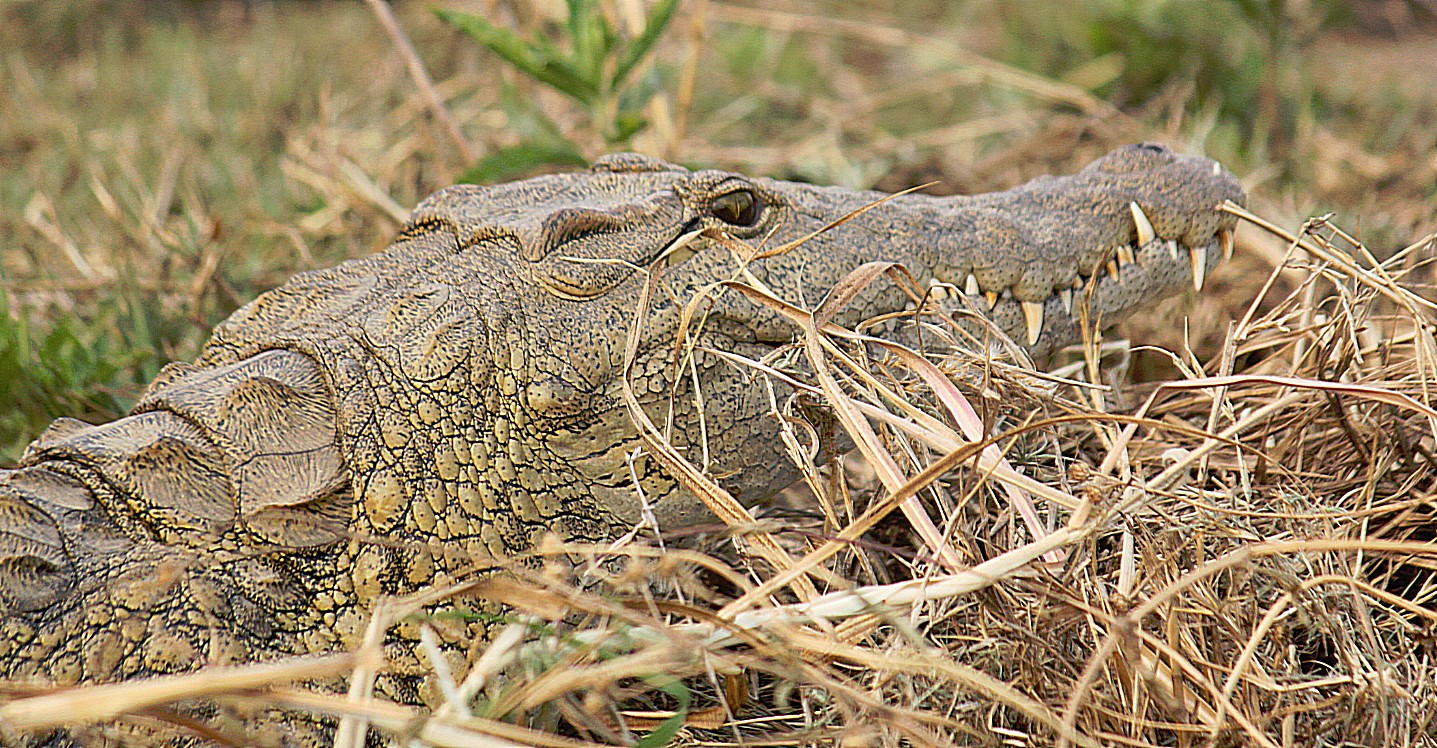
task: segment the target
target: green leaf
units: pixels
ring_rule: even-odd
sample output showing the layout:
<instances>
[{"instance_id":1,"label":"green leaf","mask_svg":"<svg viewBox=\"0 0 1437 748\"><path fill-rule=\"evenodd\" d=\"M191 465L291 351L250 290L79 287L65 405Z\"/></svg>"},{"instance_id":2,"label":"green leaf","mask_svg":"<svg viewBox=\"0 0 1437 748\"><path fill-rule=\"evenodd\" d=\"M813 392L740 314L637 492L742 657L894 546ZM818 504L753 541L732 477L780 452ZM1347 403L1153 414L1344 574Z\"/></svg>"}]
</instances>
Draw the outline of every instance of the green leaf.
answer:
<instances>
[{"instance_id":1,"label":"green leaf","mask_svg":"<svg viewBox=\"0 0 1437 748\"><path fill-rule=\"evenodd\" d=\"M677 733L685 724L691 703L690 689L680 680L666 676L648 676L644 680L675 699L680 704L673 715L662 722L647 735L635 743L635 748L661 748L669 744Z\"/></svg>"},{"instance_id":2,"label":"green leaf","mask_svg":"<svg viewBox=\"0 0 1437 748\"><path fill-rule=\"evenodd\" d=\"M525 73L537 78L541 72L546 61L541 58L540 50L508 30L494 25L482 17L477 15L444 9L433 9L434 13L445 23L461 31Z\"/></svg>"},{"instance_id":3,"label":"green leaf","mask_svg":"<svg viewBox=\"0 0 1437 748\"><path fill-rule=\"evenodd\" d=\"M533 77L590 108L599 94L599 87L596 81L589 79L583 71L578 69L568 60L555 58L548 60L538 73Z\"/></svg>"},{"instance_id":4,"label":"green leaf","mask_svg":"<svg viewBox=\"0 0 1437 748\"><path fill-rule=\"evenodd\" d=\"M648 121L638 114L638 113L620 113L615 119L612 132L607 134L606 139L610 145L619 145L626 144L628 140L648 126Z\"/></svg>"},{"instance_id":5,"label":"green leaf","mask_svg":"<svg viewBox=\"0 0 1437 748\"><path fill-rule=\"evenodd\" d=\"M629 74L648 54L671 20L677 7L678 0L661 0L652 9L646 21L645 28L641 35L628 44L618 62L610 84L610 91L619 89Z\"/></svg>"},{"instance_id":6,"label":"green leaf","mask_svg":"<svg viewBox=\"0 0 1437 748\"><path fill-rule=\"evenodd\" d=\"M651 99L665 87L663 77L657 68L649 68L639 77L630 82L628 86L619 94L617 110L621 115L625 113L640 113Z\"/></svg>"},{"instance_id":7,"label":"green leaf","mask_svg":"<svg viewBox=\"0 0 1437 748\"><path fill-rule=\"evenodd\" d=\"M612 32L608 27L607 20L597 10L591 0L567 0L568 15L568 30L573 50L572 61L575 67L582 70L585 78L597 84L600 78L604 60L608 53Z\"/></svg>"},{"instance_id":8,"label":"green leaf","mask_svg":"<svg viewBox=\"0 0 1437 748\"><path fill-rule=\"evenodd\" d=\"M443 9L434 9L435 14L444 22L460 30L524 73L589 106L599 93L598 81L588 78L571 63L559 57L558 51L544 41L530 42L522 39L512 32L496 26L480 16Z\"/></svg>"},{"instance_id":9,"label":"green leaf","mask_svg":"<svg viewBox=\"0 0 1437 748\"><path fill-rule=\"evenodd\" d=\"M576 57L583 57L585 53L583 40L585 36L583 25L589 21L589 11L592 0L566 0L567 18L567 27L570 38L573 43Z\"/></svg>"},{"instance_id":10,"label":"green leaf","mask_svg":"<svg viewBox=\"0 0 1437 748\"><path fill-rule=\"evenodd\" d=\"M535 145L541 145L557 148L571 145L557 124L541 110L534 106L529 98L522 97L514 85L504 82L501 87L499 104L506 116L508 129L513 132L524 142Z\"/></svg>"},{"instance_id":11,"label":"green leaf","mask_svg":"<svg viewBox=\"0 0 1437 748\"><path fill-rule=\"evenodd\" d=\"M497 151L483 158L460 177L458 182L482 184L508 179L541 167L552 166L585 167L588 163L573 145L554 146L529 142Z\"/></svg>"}]
</instances>

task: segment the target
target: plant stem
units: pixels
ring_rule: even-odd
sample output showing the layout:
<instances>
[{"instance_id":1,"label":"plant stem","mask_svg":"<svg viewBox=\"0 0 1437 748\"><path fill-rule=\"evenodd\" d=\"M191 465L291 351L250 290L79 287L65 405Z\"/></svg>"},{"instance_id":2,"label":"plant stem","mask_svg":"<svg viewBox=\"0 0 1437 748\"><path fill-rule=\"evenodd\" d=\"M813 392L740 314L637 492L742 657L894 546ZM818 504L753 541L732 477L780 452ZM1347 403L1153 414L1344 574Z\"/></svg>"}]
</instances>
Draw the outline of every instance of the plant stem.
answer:
<instances>
[{"instance_id":1,"label":"plant stem","mask_svg":"<svg viewBox=\"0 0 1437 748\"><path fill-rule=\"evenodd\" d=\"M429 108L460 152L468 165L478 161L478 155L465 138L434 84L412 44L399 25L388 4L383 0L366 0L405 61L410 77L425 97Z\"/></svg>"}]
</instances>

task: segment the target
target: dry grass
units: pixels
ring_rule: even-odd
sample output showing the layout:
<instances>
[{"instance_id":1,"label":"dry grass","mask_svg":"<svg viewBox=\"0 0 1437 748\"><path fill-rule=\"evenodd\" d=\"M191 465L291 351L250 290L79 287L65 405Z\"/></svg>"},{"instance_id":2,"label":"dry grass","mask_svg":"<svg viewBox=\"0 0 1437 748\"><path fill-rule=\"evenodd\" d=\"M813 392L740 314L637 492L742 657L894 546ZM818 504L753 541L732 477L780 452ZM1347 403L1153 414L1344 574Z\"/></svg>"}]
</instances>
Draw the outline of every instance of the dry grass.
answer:
<instances>
[{"instance_id":1,"label":"dry grass","mask_svg":"<svg viewBox=\"0 0 1437 748\"><path fill-rule=\"evenodd\" d=\"M1414 247L1379 264L1334 226L1315 220L1289 241L1292 290L1233 326L1220 355L1204 368L1174 353L1185 375L1128 393L1140 407L1114 408L1118 393L1085 381L1100 350L1092 340L1065 381L1035 377L1010 361L971 349L965 331L926 314L934 338L970 350L925 358L824 323L825 317L888 268L861 268L813 315L782 306L754 288L733 288L792 316L806 366L750 365L791 382L834 417L873 469L867 487L809 461L807 449L795 449L821 509L806 532L743 519L747 512L655 436L648 445L729 521L735 560L632 542L599 548L552 543L535 551L541 570L517 560L511 570L376 610L368 646L351 654L40 695L0 706L0 719L15 730L154 710L200 694L230 705L262 703L343 718L338 746L362 746L366 728L426 746L627 744L656 729L683 745L1192 745L1431 744L1437 712L1432 647L1437 546L1432 543L1436 358L1430 302L1403 287L1432 247ZM443 702L431 712L371 700L366 683L383 664L378 648L387 627L440 601L468 610L500 602L513 611L495 638L456 660L421 634ZM349 698L288 685L337 671L351 674Z\"/></svg>"},{"instance_id":2,"label":"dry grass","mask_svg":"<svg viewBox=\"0 0 1437 748\"><path fill-rule=\"evenodd\" d=\"M1146 350L1097 339L1053 364L1058 377L1035 375L1011 354L998 355L933 313L930 332L967 354L915 357L794 312L797 366L742 364L799 383L809 413L825 411L859 449L826 468L809 462L810 434L786 434L804 475L809 514L753 517L657 439L648 445L731 525L700 552L628 542L597 548L550 542L508 571L376 610L368 644L354 653L52 693L13 693L0 718L12 730L124 717L154 723L183 698L202 695L238 709L279 706L342 719L337 746L360 746L367 731L423 745L513 746L646 745L1430 745L1437 744L1433 515L1437 425L1431 293L1432 211L1431 128L1412 127L1382 143L1356 136L1359 119L1324 121L1283 158L1296 177L1280 181L1262 153L1233 153L1262 213L1294 228L1313 206L1354 199L1379 237L1400 237L1405 249L1368 248L1328 221L1313 219L1290 235L1249 224L1240 235L1238 257L1215 273L1202 297L1172 302L1188 325L1163 312L1121 330ZM7 58L7 87L33 117L5 120L8 142L34 141L47 160L24 161L31 187L0 215L21 246L0 259L13 300L41 312L89 307L99 290L128 277L133 303L189 332L154 335L180 359L199 344L194 330L286 272L373 250L416 196L460 171L446 141L397 56L385 55L284 124L262 121L283 96L261 102L241 144L281 143L268 172L248 164L244 149L155 152L136 127L79 132L43 82L27 85L22 60ZM732 94L734 80L712 59L701 68L727 85L665 101L645 149L753 171L900 187L939 176L952 190L1000 187L1039 172L1067 170L1119 142L1149 137L1202 149L1214 127L1163 109L1121 111L1076 85L942 50L945 40L855 18L711 5L707 19L735 38L755 28L775 48L806 34L826 95L811 95L791 73ZM462 658L421 637L442 702L430 711L370 697L384 631L397 621L427 620L418 630L442 631L454 610L489 610L498 602L512 610L490 642L473 642ZM505 144L493 86L457 51L437 89L482 149ZM963 121L884 129L892 107L982 88L988 92ZM160 140L194 144L215 125L180 117L156 119ZM884 66L907 49L948 59L923 75ZM336 16L370 49L386 49L383 35L350 16ZM347 696L294 684L346 675ZM209 202L217 190L259 196L263 205ZM771 133L796 108L811 126ZM845 286L859 293L872 268ZM275 89L312 83L279 77ZM439 599L450 612L423 618Z\"/></svg>"}]
</instances>

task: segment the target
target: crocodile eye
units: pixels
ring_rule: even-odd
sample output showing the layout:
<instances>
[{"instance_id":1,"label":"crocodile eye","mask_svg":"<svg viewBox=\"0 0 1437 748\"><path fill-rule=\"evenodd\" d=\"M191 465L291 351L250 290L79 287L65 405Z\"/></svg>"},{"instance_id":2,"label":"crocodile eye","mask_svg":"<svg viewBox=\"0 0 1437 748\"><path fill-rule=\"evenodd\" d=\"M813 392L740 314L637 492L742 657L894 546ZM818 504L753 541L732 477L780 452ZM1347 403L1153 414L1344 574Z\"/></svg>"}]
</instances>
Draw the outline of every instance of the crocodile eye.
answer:
<instances>
[{"instance_id":1,"label":"crocodile eye","mask_svg":"<svg viewBox=\"0 0 1437 748\"><path fill-rule=\"evenodd\" d=\"M752 227L757 223L762 210L762 204L753 192L748 190L739 190L716 197L712 202L710 208L713 215L726 223L740 227Z\"/></svg>"}]
</instances>

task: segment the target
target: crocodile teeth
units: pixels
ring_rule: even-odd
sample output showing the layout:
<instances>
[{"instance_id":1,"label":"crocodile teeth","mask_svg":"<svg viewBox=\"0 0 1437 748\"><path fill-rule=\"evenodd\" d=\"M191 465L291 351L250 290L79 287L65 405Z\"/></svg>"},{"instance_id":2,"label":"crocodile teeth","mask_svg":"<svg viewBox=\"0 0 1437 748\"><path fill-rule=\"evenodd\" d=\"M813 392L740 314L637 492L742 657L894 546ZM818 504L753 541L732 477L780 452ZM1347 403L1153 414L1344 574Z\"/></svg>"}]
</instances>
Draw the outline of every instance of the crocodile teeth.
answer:
<instances>
[{"instance_id":1,"label":"crocodile teeth","mask_svg":"<svg viewBox=\"0 0 1437 748\"><path fill-rule=\"evenodd\" d=\"M1117 281L1121 284L1122 280L1119 270L1119 265L1117 259L1108 260L1107 267L1108 273Z\"/></svg>"},{"instance_id":2,"label":"crocodile teeth","mask_svg":"<svg viewBox=\"0 0 1437 748\"><path fill-rule=\"evenodd\" d=\"M1225 229L1218 233L1219 242L1221 246L1224 261L1231 259L1234 253L1234 229Z\"/></svg>"},{"instance_id":3,"label":"crocodile teeth","mask_svg":"<svg viewBox=\"0 0 1437 748\"><path fill-rule=\"evenodd\" d=\"M965 294L971 297L976 297L981 293L981 289L974 275L970 273L967 277L965 283Z\"/></svg>"},{"instance_id":4,"label":"crocodile teeth","mask_svg":"<svg viewBox=\"0 0 1437 748\"><path fill-rule=\"evenodd\" d=\"M1043 303L1022 300L1021 305L1026 322L1027 332L1027 341L1030 346L1037 342L1043 324L1044 312Z\"/></svg>"},{"instance_id":5,"label":"crocodile teeth","mask_svg":"<svg viewBox=\"0 0 1437 748\"><path fill-rule=\"evenodd\" d=\"M1173 240L1166 240L1165 244L1170 257L1175 261L1179 259L1179 246L1177 242Z\"/></svg>"},{"instance_id":6,"label":"crocodile teeth","mask_svg":"<svg viewBox=\"0 0 1437 748\"><path fill-rule=\"evenodd\" d=\"M1062 303L1067 314L1071 316L1072 312L1073 296L1073 288L1066 288L1058 291L1059 298Z\"/></svg>"},{"instance_id":7,"label":"crocodile teeth","mask_svg":"<svg viewBox=\"0 0 1437 748\"><path fill-rule=\"evenodd\" d=\"M990 310L994 308L998 300L998 293L991 291L985 291L983 294L987 302L988 309Z\"/></svg>"},{"instance_id":8,"label":"crocodile teeth","mask_svg":"<svg viewBox=\"0 0 1437 748\"><path fill-rule=\"evenodd\" d=\"M1201 249L1194 249L1190 253L1193 282L1196 290L1201 291L1205 280L1206 264L1206 253Z\"/></svg>"},{"instance_id":9,"label":"crocodile teeth","mask_svg":"<svg viewBox=\"0 0 1437 748\"><path fill-rule=\"evenodd\" d=\"M1136 262L1136 257L1131 246L1123 245L1117 249L1117 258L1120 263L1130 264Z\"/></svg>"},{"instance_id":10,"label":"crocodile teeth","mask_svg":"<svg viewBox=\"0 0 1437 748\"><path fill-rule=\"evenodd\" d=\"M1156 233L1150 221L1143 211L1136 202L1130 202L1130 209L1137 228L1138 240L1139 246L1146 245L1156 237Z\"/></svg>"}]
</instances>

